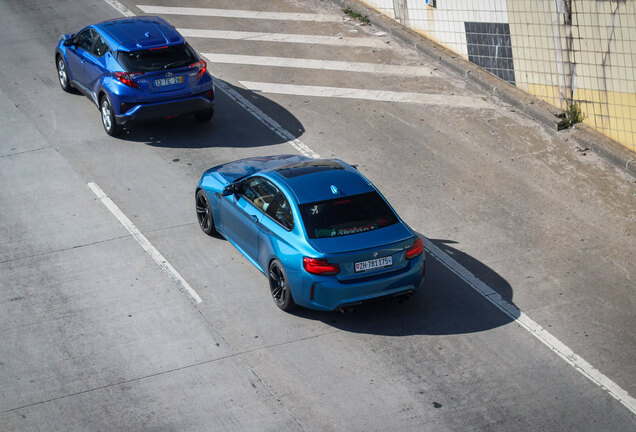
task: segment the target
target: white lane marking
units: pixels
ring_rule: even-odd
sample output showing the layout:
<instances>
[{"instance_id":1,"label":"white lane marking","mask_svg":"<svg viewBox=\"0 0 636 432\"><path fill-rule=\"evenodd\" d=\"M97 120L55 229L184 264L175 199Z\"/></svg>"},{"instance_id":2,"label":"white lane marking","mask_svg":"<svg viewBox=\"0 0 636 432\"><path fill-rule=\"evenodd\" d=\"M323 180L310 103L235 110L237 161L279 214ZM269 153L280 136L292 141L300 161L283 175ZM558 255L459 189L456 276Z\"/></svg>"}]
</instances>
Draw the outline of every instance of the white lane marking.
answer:
<instances>
[{"instance_id":1,"label":"white lane marking","mask_svg":"<svg viewBox=\"0 0 636 432\"><path fill-rule=\"evenodd\" d=\"M355 47L386 48L387 44L384 40L360 37L358 38L349 38L338 36L308 35L298 34L270 33L239 31L177 28L177 30L185 37L207 38L229 40L258 41L322 45Z\"/></svg>"},{"instance_id":2,"label":"white lane marking","mask_svg":"<svg viewBox=\"0 0 636 432\"><path fill-rule=\"evenodd\" d=\"M225 83L219 80L215 80L215 86L256 118L269 129L285 140L293 147L302 154L309 157L317 159L321 157L321 156L312 150L299 140L293 136L290 132L285 129L279 124Z\"/></svg>"},{"instance_id":3,"label":"white lane marking","mask_svg":"<svg viewBox=\"0 0 636 432\"><path fill-rule=\"evenodd\" d=\"M343 17L335 15L331 15L308 13L268 12L244 10L223 9L188 7L171 7L165 6L135 5L145 13L152 14L182 15L220 17L273 20L294 21L333 22L343 21Z\"/></svg>"},{"instance_id":4,"label":"white lane marking","mask_svg":"<svg viewBox=\"0 0 636 432\"><path fill-rule=\"evenodd\" d=\"M338 71L383 74L398 76L414 76L419 77L424 76L428 77L432 75L432 70L424 66L414 66L392 65L372 63L336 61L315 59L275 57L208 53L201 54L215 63L242 64L264 66L297 68Z\"/></svg>"},{"instance_id":5,"label":"white lane marking","mask_svg":"<svg viewBox=\"0 0 636 432\"><path fill-rule=\"evenodd\" d=\"M103 191L97 184L90 182L88 186L98 198L129 232L148 254L170 278L181 291L187 293L197 304L203 301L196 292L187 282L149 241Z\"/></svg>"},{"instance_id":6,"label":"white lane marking","mask_svg":"<svg viewBox=\"0 0 636 432\"><path fill-rule=\"evenodd\" d=\"M517 323L553 351L557 355L588 379L603 389L626 407L634 414L636 414L636 400L626 391L598 370L584 359L576 354L567 346L512 304L505 300L501 296L471 273L441 249L427 239L423 238L424 245L429 254L433 255L448 268L493 305Z\"/></svg>"},{"instance_id":7,"label":"white lane marking","mask_svg":"<svg viewBox=\"0 0 636 432\"><path fill-rule=\"evenodd\" d=\"M604 390L636 415L636 400L627 392L595 368L581 357L577 355L568 347L535 322L513 305L503 299L494 291L457 262L449 255L440 249L427 239L422 239L429 253L437 258L448 268L465 281L472 288L547 346L556 354L584 376ZM294 137L289 132L224 83L217 82L216 86L262 122L269 128L283 138ZM296 138L289 143L301 153L318 159L320 156ZM119 3L115 0L104 0L110 2Z\"/></svg>"},{"instance_id":8,"label":"white lane marking","mask_svg":"<svg viewBox=\"0 0 636 432\"><path fill-rule=\"evenodd\" d=\"M135 14L117 0L103 0L109 4L123 15L127 17L131 17L136 15Z\"/></svg>"},{"instance_id":9,"label":"white lane marking","mask_svg":"<svg viewBox=\"0 0 636 432\"><path fill-rule=\"evenodd\" d=\"M446 105L458 108L493 109L493 107L484 101L468 97L418 93L360 89L332 87L312 86L269 83L245 81L240 81L241 85L251 90L273 94L284 94L288 95L356 99L387 102L397 102L412 103L432 105Z\"/></svg>"}]
</instances>

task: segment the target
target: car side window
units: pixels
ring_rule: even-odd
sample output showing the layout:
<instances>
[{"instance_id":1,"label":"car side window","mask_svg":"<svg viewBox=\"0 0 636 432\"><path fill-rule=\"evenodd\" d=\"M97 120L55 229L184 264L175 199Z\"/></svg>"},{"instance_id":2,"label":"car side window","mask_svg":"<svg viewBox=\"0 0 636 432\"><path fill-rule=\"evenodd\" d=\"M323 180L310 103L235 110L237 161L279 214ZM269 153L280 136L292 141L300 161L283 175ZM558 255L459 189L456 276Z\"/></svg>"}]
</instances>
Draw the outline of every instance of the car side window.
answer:
<instances>
[{"instance_id":1,"label":"car side window","mask_svg":"<svg viewBox=\"0 0 636 432\"><path fill-rule=\"evenodd\" d=\"M101 36L97 35L94 44L93 43L92 53L98 57L102 57L104 55L109 51L109 47L107 43L105 42Z\"/></svg>"},{"instance_id":2,"label":"car side window","mask_svg":"<svg viewBox=\"0 0 636 432\"><path fill-rule=\"evenodd\" d=\"M87 29L76 36L75 41L75 45L80 48L90 53L93 43L94 37L94 31L91 29Z\"/></svg>"},{"instance_id":3,"label":"car side window","mask_svg":"<svg viewBox=\"0 0 636 432\"><path fill-rule=\"evenodd\" d=\"M250 179L245 182L242 194L248 199L257 207L279 223L287 229L293 228L293 218L290 205L284 194L277 189L273 184L262 178L256 177Z\"/></svg>"}]
</instances>

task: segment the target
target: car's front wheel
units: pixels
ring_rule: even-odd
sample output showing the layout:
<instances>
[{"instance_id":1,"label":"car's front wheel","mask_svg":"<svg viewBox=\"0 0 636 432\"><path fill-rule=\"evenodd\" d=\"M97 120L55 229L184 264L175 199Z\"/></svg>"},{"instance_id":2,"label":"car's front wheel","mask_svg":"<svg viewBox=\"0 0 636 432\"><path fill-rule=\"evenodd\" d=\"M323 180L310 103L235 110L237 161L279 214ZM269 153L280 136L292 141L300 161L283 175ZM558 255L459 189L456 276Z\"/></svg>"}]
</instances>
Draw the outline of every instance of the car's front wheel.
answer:
<instances>
[{"instance_id":1,"label":"car's front wheel","mask_svg":"<svg viewBox=\"0 0 636 432\"><path fill-rule=\"evenodd\" d=\"M114 111L108 98L105 94L101 99L100 104L100 110L102 122L104 128L107 134L111 136L116 136L120 134L123 129L121 125L117 124Z\"/></svg>"},{"instance_id":2,"label":"car's front wheel","mask_svg":"<svg viewBox=\"0 0 636 432\"><path fill-rule=\"evenodd\" d=\"M287 278L286 273L280 261L276 259L272 261L269 267L269 284L272 297L277 307L284 311L291 311L296 305L292 297Z\"/></svg>"},{"instance_id":3,"label":"car's front wheel","mask_svg":"<svg viewBox=\"0 0 636 432\"><path fill-rule=\"evenodd\" d=\"M217 234L217 232L215 228L214 221L209 201L206 194L203 190L199 190L196 195L196 209L197 219L200 227L204 233L211 236Z\"/></svg>"},{"instance_id":4,"label":"car's front wheel","mask_svg":"<svg viewBox=\"0 0 636 432\"><path fill-rule=\"evenodd\" d=\"M57 55L56 64L58 74L58 78L62 89L67 92L72 92L72 88L70 84L68 72L65 61L61 55Z\"/></svg>"}]
</instances>

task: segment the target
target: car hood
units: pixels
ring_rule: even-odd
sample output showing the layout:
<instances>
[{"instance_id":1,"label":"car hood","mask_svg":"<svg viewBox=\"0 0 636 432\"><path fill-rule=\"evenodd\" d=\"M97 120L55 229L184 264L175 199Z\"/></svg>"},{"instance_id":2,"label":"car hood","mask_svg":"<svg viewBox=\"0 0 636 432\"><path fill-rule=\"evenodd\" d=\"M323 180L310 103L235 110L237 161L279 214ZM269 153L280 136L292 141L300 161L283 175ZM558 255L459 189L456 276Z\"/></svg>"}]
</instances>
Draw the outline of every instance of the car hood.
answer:
<instances>
[{"instance_id":1,"label":"car hood","mask_svg":"<svg viewBox=\"0 0 636 432\"><path fill-rule=\"evenodd\" d=\"M240 177L244 177L262 171L274 169L290 164L297 163L310 159L308 157L297 155L274 155L276 156L255 157L243 159L216 166L210 169L211 172L216 172L229 183L231 183Z\"/></svg>"},{"instance_id":2,"label":"car hood","mask_svg":"<svg viewBox=\"0 0 636 432\"><path fill-rule=\"evenodd\" d=\"M324 254L336 254L374 248L379 248L414 237L415 235L405 224L399 222L392 225L371 231L343 236L321 238L308 240L309 244L317 251Z\"/></svg>"}]
</instances>

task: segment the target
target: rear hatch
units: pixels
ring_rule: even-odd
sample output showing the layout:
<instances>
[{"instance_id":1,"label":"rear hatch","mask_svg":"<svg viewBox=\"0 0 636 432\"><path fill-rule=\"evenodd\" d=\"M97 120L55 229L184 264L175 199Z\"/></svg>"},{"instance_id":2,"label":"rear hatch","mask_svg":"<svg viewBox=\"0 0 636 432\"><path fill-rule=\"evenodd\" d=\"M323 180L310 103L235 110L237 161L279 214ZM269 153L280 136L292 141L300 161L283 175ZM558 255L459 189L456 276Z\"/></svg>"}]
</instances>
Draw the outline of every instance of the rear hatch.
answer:
<instances>
[{"instance_id":1,"label":"rear hatch","mask_svg":"<svg viewBox=\"0 0 636 432\"><path fill-rule=\"evenodd\" d=\"M117 52L117 61L133 76L133 80L143 94L138 98L153 101L196 93L200 91L199 78L205 70L205 63L199 61L193 50L186 44L167 46L129 52L121 51Z\"/></svg>"}]
</instances>

